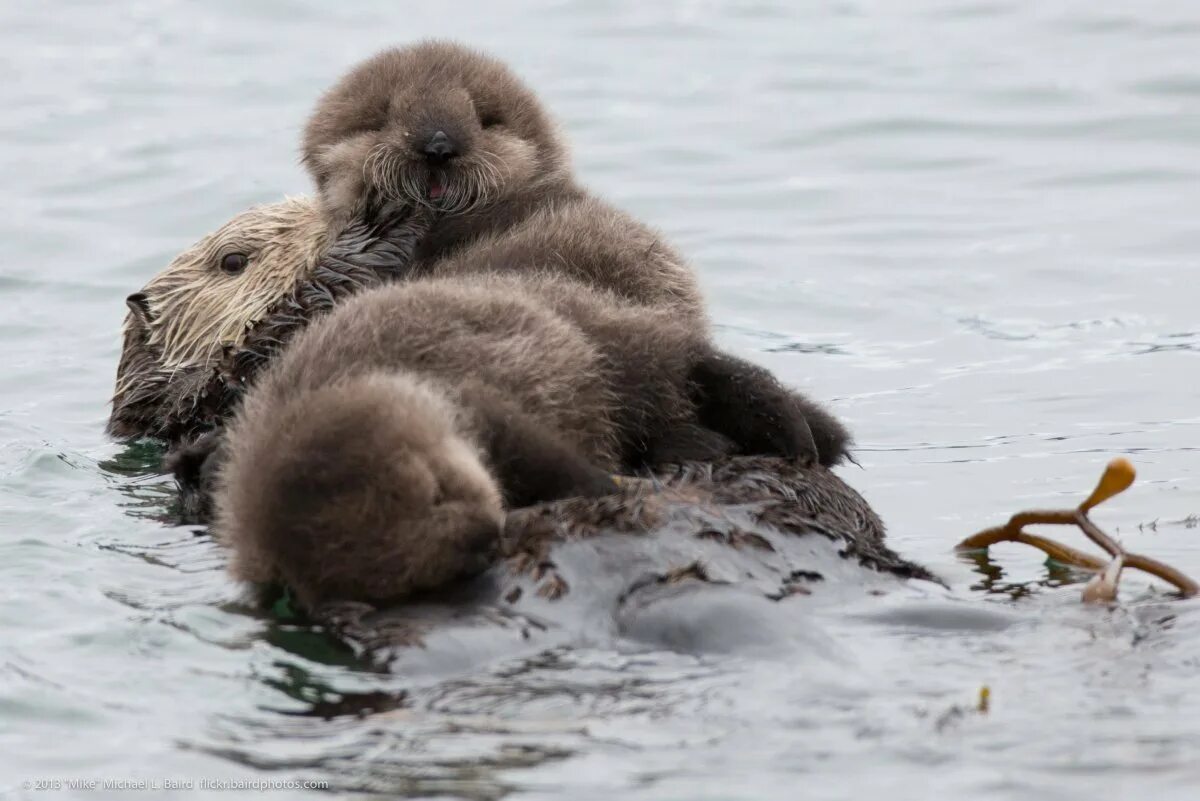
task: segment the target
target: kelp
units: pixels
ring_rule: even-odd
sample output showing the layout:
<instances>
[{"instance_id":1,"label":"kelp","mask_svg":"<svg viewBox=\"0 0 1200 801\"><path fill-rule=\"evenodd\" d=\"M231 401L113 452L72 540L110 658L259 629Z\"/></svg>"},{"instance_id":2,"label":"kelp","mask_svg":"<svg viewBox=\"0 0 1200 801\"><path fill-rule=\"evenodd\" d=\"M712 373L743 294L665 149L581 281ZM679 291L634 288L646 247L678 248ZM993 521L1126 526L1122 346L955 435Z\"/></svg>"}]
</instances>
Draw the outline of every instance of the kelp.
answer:
<instances>
[{"instance_id":1,"label":"kelp","mask_svg":"<svg viewBox=\"0 0 1200 801\"><path fill-rule=\"evenodd\" d=\"M1150 574L1172 585L1182 597L1191 597L1200 592L1197 582L1173 567L1153 558L1128 551L1117 541L1098 527L1089 517L1090 510L1129 488L1135 480L1136 471L1128 459L1118 458L1110 461L1092 493L1077 508L1057 510L1030 510L1015 514L1004 525L983 530L963 540L956 548L960 551L986 550L992 545L1004 542L1021 543L1041 550L1057 562L1097 573L1084 587L1082 598L1085 602L1099 603L1116 601L1121 572L1126 568L1136 569ZM1034 525L1074 525L1107 554L1107 559L1093 555L1045 537L1027 532L1025 528Z\"/></svg>"}]
</instances>

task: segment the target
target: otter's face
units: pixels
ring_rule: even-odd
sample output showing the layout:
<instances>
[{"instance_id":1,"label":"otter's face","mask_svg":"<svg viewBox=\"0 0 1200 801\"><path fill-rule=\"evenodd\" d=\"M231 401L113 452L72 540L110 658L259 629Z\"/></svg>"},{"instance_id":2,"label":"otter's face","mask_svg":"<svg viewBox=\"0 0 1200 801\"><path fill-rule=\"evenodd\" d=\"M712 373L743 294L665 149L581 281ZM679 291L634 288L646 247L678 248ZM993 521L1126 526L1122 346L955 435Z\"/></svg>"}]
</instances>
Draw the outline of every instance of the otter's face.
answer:
<instances>
[{"instance_id":1,"label":"otter's face","mask_svg":"<svg viewBox=\"0 0 1200 801\"><path fill-rule=\"evenodd\" d=\"M553 125L533 93L500 62L457 45L433 42L384 52L359 65L322 98L308 124L304 139L304 162L317 182L325 210L335 222L348 220L372 191L388 199L434 207L445 213L459 213L499 201L512 192L540 180L561 176L567 169L565 151Z\"/></svg>"},{"instance_id":2,"label":"otter's face","mask_svg":"<svg viewBox=\"0 0 1200 801\"><path fill-rule=\"evenodd\" d=\"M163 413L183 401L200 376L206 377L228 346L237 346L244 339L248 325L262 316L313 271L324 249L326 226L310 200L294 199L245 211L174 259L166 268L126 301L130 310L124 321L124 341L108 429L113 436L128 437L163 434L155 428Z\"/></svg>"}]
</instances>

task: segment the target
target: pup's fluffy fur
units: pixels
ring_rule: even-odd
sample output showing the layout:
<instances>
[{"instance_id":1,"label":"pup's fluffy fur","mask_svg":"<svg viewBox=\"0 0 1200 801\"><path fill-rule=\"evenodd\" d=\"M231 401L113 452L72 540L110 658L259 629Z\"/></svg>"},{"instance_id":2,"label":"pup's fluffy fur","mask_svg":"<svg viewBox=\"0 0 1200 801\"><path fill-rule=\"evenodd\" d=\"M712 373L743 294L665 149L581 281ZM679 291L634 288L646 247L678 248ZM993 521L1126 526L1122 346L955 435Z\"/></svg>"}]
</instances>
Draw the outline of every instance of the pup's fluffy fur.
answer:
<instances>
[{"instance_id":1,"label":"pup's fluffy fur","mask_svg":"<svg viewBox=\"0 0 1200 801\"><path fill-rule=\"evenodd\" d=\"M448 42L426 42L382 52L355 67L322 97L306 125L302 159L316 181L323 210L335 231L382 199L429 206L441 215L417 251L412 274L442 276L478 273L552 271L635 304L670 311L674 320L692 327L698 337L707 337L708 326L694 274L657 232L581 189L570 171L565 143L536 96L500 61ZM816 457L827 466L843 459L850 440L844 428L815 404L780 387L767 372L711 349L699 356L690 380L709 401L706 424L735 440L743 452Z\"/></svg>"},{"instance_id":2,"label":"pup's fluffy fur","mask_svg":"<svg viewBox=\"0 0 1200 801\"><path fill-rule=\"evenodd\" d=\"M476 275L392 285L352 298L298 336L248 394L226 434L217 482L217 532L235 546L234 574L255 583L284 581L308 609L327 599L391 602L485 568L497 545L504 508L571 496L605 494L615 487L608 473L620 467L622 452L692 423L695 415L685 376L703 342L660 310L634 305L557 276Z\"/></svg>"}]
</instances>

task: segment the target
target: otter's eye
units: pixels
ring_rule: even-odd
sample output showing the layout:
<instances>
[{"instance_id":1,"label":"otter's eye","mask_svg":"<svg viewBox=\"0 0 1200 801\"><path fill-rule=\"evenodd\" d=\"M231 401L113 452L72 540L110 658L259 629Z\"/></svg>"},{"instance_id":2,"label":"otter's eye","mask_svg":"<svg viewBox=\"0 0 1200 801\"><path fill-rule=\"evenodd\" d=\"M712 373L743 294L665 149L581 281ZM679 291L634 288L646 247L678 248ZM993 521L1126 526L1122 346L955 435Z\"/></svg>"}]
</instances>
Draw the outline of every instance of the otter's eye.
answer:
<instances>
[{"instance_id":1,"label":"otter's eye","mask_svg":"<svg viewBox=\"0 0 1200 801\"><path fill-rule=\"evenodd\" d=\"M485 113L481 115L480 120L481 126L486 129L498 126L503 124L503 120L499 115L492 113Z\"/></svg>"},{"instance_id":2,"label":"otter's eye","mask_svg":"<svg viewBox=\"0 0 1200 801\"><path fill-rule=\"evenodd\" d=\"M246 267L248 263L248 258L245 254L239 253L226 254L221 260L220 265L221 270L227 274L234 275L241 273Z\"/></svg>"}]
</instances>

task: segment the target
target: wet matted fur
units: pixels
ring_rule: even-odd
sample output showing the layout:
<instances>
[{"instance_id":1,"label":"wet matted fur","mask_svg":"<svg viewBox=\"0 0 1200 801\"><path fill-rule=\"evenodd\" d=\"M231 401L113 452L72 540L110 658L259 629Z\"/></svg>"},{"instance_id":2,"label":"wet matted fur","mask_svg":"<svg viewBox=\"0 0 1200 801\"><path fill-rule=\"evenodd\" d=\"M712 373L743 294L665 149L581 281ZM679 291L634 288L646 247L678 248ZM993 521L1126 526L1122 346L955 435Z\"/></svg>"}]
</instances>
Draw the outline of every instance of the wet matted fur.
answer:
<instances>
[{"instance_id":1,"label":"wet matted fur","mask_svg":"<svg viewBox=\"0 0 1200 801\"><path fill-rule=\"evenodd\" d=\"M366 658L401 671L428 658L439 663L539 652L581 635L590 642L612 636L651 640L651 644L704 652L764 636L767 649L776 650L788 636L789 615L808 615L804 603L837 596L847 568L859 570L856 581L879 592L898 579L939 580L921 566L904 559L886 546L884 526L861 496L827 469L768 457L736 457L717 464L687 464L659 472L654 480L625 481L617 493L594 499L573 498L508 513L496 563L477 579L430 594L404 606L385 608L362 602L333 602L317 606L308 617ZM712 613L728 604L746 616L747 636L719 629L729 623ZM768 614L771 604L780 604L783 616Z\"/></svg>"},{"instance_id":2,"label":"wet matted fur","mask_svg":"<svg viewBox=\"0 0 1200 801\"><path fill-rule=\"evenodd\" d=\"M124 324L124 343L117 373L107 433L118 438L157 437L175 446L219 426L231 412L255 374L299 329L331 310L336 302L358 292L406 276L415 246L428 230L431 216L423 210L388 206L381 217L388 220L385 238L377 225L359 220L327 247L326 226L309 198L298 198L251 208L181 254L126 302L130 309ZM232 254L246 258L245 267L232 276L221 269L222 262Z\"/></svg>"}]
</instances>

